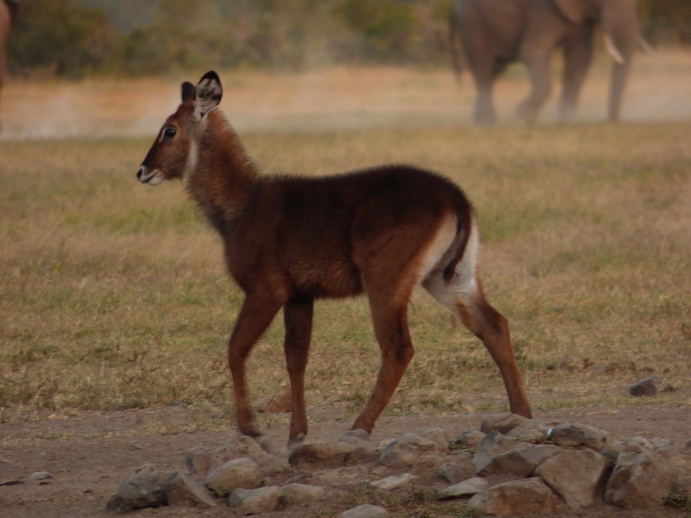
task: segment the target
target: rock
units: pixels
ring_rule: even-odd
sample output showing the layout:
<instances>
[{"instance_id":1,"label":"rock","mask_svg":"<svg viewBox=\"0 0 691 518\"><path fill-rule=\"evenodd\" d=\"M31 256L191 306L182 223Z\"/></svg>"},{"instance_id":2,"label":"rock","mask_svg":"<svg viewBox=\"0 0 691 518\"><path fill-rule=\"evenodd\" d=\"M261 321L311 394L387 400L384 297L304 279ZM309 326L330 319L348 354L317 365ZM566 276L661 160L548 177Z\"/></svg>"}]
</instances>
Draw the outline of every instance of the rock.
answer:
<instances>
[{"instance_id":1,"label":"rock","mask_svg":"<svg viewBox=\"0 0 691 518\"><path fill-rule=\"evenodd\" d=\"M640 452L622 452L618 458L617 463L607 485L605 493L605 501L628 509L649 508L655 506L662 505L669 492L676 473L674 466L662 455L653 451Z\"/></svg>"},{"instance_id":2,"label":"rock","mask_svg":"<svg viewBox=\"0 0 691 518\"><path fill-rule=\"evenodd\" d=\"M324 488L316 486L294 483L290 483L280 488L280 495L279 499L282 504L287 505L293 505L308 504L320 499L324 496L325 492Z\"/></svg>"},{"instance_id":3,"label":"rock","mask_svg":"<svg viewBox=\"0 0 691 518\"><path fill-rule=\"evenodd\" d=\"M492 463L495 457L507 451L514 446L516 442L497 432L491 432L482 439L478 445L473 460L477 474L482 474L483 470Z\"/></svg>"},{"instance_id":4,"label":"rock","mask_svg":"<svg viewBox=\"0 0 691 518\"><path fill-rule=\"evenodd\" d=\"M574 450L564 449L545 461L536 469L535 474L540 477L563 498L567 505L573 509L580 509L592 506L596 502L608 464L606 458L591 449Z\"/></svg>"},{"instance_id":5,"label":"rock","mask_svg":"<svg viewBox=\"0 0 691 518\"><path fill-rule=\"evenodd\" d=\"M680 451L681 454L687 455L691 455L691 439L687 441Z\"/></svg>"},{"instance_id":6,"label":"rock","mask_svg":"<svg viewBox=\"0 0 691 518\"><path fill-rule=\"evenodd\" d=\"M251 437L240 435L233 439L230 444L210 450L205 450L199 447L189 451L185 460L190 472L204 478L210 471L227 462L239 458L250 458L257 462L264 473L275 473L285 470L288 466L287 460L272 455L268 452L256 441Z\"/></svg>"},{"instance_id":7,"label":"rock","mask_svg":"<svg viewBox=\"0 0 691 518\"><path fill-rule=\"evenodd\" d=\"M518 443L510 449L494 458L493 461L482 470L483 474L499 472L514 475L523 478L532 476L539 465L549 458L553 457L561 451L561 448L553 445L533 445L525 443Z\"/></svg>"},{"instance_id":8,"label":"rock","mask_svg":"<svg viewBox=\"0 0 691 518\"><path fill-rule=\"evenodd\" d=\"M492 432L498 432L505 435L512 430L517 427L531 422L531 420L522 416L510 413L488 415L484 418L480 428L483 433L488 434Z\"/></svg>"},{"instance_id":9,"label":"rock","mask_svg":"<svg viewBox=\"0 0 691 518\"><path fill-rule=\"evenodd\" d=\"M388 518L391 516L384 507L365 504L340 513L339 518Z\"/></svg>"},{"instance_id":10,"label":"rock","mask_svg":"<svg viewBox=\"0 0 691 518\"><path fill-rule=\"evenodd\" d=\"M413 479L418 478L410 473L406 473L398 476L393 476L387 477L378 481L371 482L371 485L380 489L389 490L399 488L409 484Z\"/></svg>"},{"instance_id":11,"label":"rock","mask_svg":"<svg viewBox=\"0 0 691 518\"><path fill-rule=\"evenodd\" d=\"M557 499L549 488L538 478L531 478L499 484L491 487L486 491L477 494L470 499L469 506L476 511L480 513L496 515L513 515L529 513L548 513L552 511L557 503Z\"/></svg>"},{"instance_id":12,"label":"rock","mask_svg":"<svg viewBox=\"0 0 691 518\"><path fill-rule=\"evenodd\" d=\"M338 441L359 443L364 442L370 442L371 439L369 433L364 430L360 429L356 429L354 430L350 430L341 435Z\"/></svg>"},{"instance_id":13,"label":"rock","mask_svg":"<svg viewBox=\"0 0 691 518\"><path fill-rule=\"evenodd\" d=\"M607 443L608 439L608 433L592 426L575 423L569 423L556 426L550 429L548 435L553 442L560 446L574 447L585 446L594 450L599 451L603 449Z\"/></svg>"},{"instance_id":14,"label":"rock","mask_svg":"<svg viewBox=\"0 0 691 518\"><path fill-rule=\"evenodd\" d=\"M53 478L53 474L47 471L39 471L33 473L29 476L29 480L34 481L40 481Z\"/></svg>"},{"instance_id":15,"label":"rock","mask_svg":"<svg viewBox=\"0 0 691 518\"><path fill-rule=\"evenodd\" d=\"M545 426L538 423L533 420L526 420L528 421L514 428L505 434L506 436L516 440L527 441L542 441L547 439L547 435L548 427Z\"/></svg>"},{"instance_id":16,"label":"rock","mask_svg":"<svg viewBox=\"0 0 691 518\"><path fill-rule=\"evenodd\" d=\"M225 463L211 471L204 480L204 484L218 495L221 496L229 494L233 489L240 488L251 489L259 487L264 479L264 475L258 463L249 458L238 458Z\"/></svg>"},{"instance_id":17,"label":"rock","mask_svg":"<svg viewBox=\"0 0 691 518\"><path fill-rule=\"evenodd\" d=\"M106 509L111 512L121 512L150 507L159 507L167 504L167 490L174 473L160 471L153 465L147 463L137 469L134 475L124 481L116 493L108 501Z\"/></svg>"},{"instance_id":18,"label":"rock","mask_svg":"<svg viewBox=\"0 0 691 518\"><path fill-rule=\"evenodd\" d=\"M651 376L635 383L628 388L629 394L635 397L641 397L646 396L650 397L656 395L658 391L657 386L658 378L655 376Z\"/></svg>"},{"instance_id":19,"label":"rock","mask_svg":"<svg viewBox=\"0 0 691 518\"><path fill-rule=\"evenodd\" d=\"M450 442L449 438L445 430L441 428L432 428L421 431L418 435L423 438L427 439L436 443L439 447L440 451L448 451Z\"/></svg>"},{"instance_id":20,"label":"rock","mask_svg":"<svg viewBox=\"0 0 691 518\"><path fill-rule=\"evenodd\" d=\"M466 431L461 433L457 438L451 441L451 449L463 449L467 450L476 448L480 442L486 435L486 434L480 431Z\"/></svg>"},{"instance_id":21,"label":"rock","mask_svg":"<svg viewBox=\"0 0 691 518\"><path fill-rule=\"evenodd\" d=\"M203 507L216 507L216 502L203 485L179 471L174 473L174 477L170 480L166 493L168 504L172 506Z\"/></svg>"},{"instance_id":22,"label":"rock","mask_svg":"<svg viewBox=\"0 0 691 518\"><path fill-rule=\"evenodd\" d=\"M278 505L281 494L281 489L276 486L270 486L252 490L246 489L235 489L229 496L229 504L233 507L236 514L249 515L264 513L268 513L274 511Z\"/></svg>"},{"instance_id":23,"label":"rock","mask_svg":"<svg viewBox=\"0 0 691 518\"><path fill-rule=\"evenodd\" d=\"M306 464L315 464L346 465L355 462L375 459L377 455L377 450L368 442L360 440L352 440L350 441L326 442L315 442L299 444L289 453L289 461L292 466L300 466Z\"/></svg>"},{"instance_id":24,"label":"rock","mask_svg":"<svg viewBox=\"0 0 691 518\"><path fill-rule=\"evenodd\" d=\"M438 475L448 482L454 484L466 479L474 473L474 468L471 473L466 463L465 465L460 463L452 463L446 462L438 469ZM472 458L471 454L466 454L471 458L469 460L472 465Z\"/></svg>"},{"instance_id":25,"label":"rock","mask_svg":"<svg viewBox=\"0 0 691 518\"><path fill-rule=\"evenodd\" d=\"M261 399L257 402L256 407L258 412L279 413L289 413L291 410L292 397L290 385L283 385L275 394Z\"/></svg>"},{"instance_id":26,"label":"rock","mask_svg":"<svg viewBox=\"0 0 691 518\"><path fill-rule=\"evenodd\" d=\"M652 443L644 437L635 436L633 437L609 443L600 453L615 463L621 453L632 452L641 453L647 451L652 451L655 449Z\"/></svg>"},{"instance_id":27,"label":"rock","mask_svg":"<svg viewBox=\"0 0 691 518\"><path fill-rule=\"evenodd\" d=\"M379 461L382 465L392 468L409 467L419 462L421 454L445 452L449 448L440 446L438 442L427 439L412 433L407 433L389 443L380 454Z\"/></svg>"},{"instance_id":28,"label":"rock","mask_svg":"<svg viewBox=\"0 0 691 518\"><path fill-rule=\"evenodd\" d=\"M465 497L469 497L484 491L489 487L489 483L485 480L479 477L474 477L440 490L438 498L439 500Z\"/></svg>"}]
</instances>

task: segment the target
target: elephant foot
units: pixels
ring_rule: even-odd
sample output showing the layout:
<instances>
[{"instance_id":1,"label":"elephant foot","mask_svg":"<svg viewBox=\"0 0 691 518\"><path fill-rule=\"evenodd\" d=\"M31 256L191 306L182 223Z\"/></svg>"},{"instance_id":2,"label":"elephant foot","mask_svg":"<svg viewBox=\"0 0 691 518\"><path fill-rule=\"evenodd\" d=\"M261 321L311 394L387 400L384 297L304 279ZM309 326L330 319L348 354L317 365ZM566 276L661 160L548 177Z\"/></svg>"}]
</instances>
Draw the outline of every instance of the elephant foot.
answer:
<instances>
[{"instance_id":1,"label":"elephant foot","mask_svg":"<svg viewBox=\"0 0 691 518\"><path fill-rule=\"evenodd\" d=\"M535 123L537 116L537 111L530 103L526 102L521 102L516 108L516 115L529 125Z\"/></svg>"},{"instance_id":2,"label":"elephant foot","mask_svg":"<svg viewBox=\"0 0 691 518\"><path fill-rule=\"evenodd\" d=\"M486 125L488 126L496 124L497 120L496 114L493 112L482 112L474 114L474 123L478 125Z\"/></svg>"}]
</instances>

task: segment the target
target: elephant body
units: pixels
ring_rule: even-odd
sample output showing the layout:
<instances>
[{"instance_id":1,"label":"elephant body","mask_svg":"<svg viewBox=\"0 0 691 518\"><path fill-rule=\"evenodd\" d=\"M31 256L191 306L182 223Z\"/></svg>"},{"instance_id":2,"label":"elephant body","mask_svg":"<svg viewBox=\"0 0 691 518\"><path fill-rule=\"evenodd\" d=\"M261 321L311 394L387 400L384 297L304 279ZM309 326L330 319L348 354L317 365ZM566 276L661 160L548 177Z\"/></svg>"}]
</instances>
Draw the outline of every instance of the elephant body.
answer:
<instances>
[{"instance_id":1,"label":"elephant body","mask_svg":"<svg viewBox=\"0 0 691 518\"><path fill-rule=\"evenodd\" d=\"M5 47L11 26L15 19L18 11L19 4L21 0L0 0L0 95L4 83L6 71L6 58ZM0 121L0 131L2 128L0 119Z\"/></svg>"},{"instance_id":2,"label":"elephant body","mask_svg":"<svg viewBox=\"0 0 691 518\"><path fill-rule=\"evenodd\" d=\"M455 0L450 22L452 55L455 69L460 72L460 42L463 49L477 92L474 120L479 123L491 123L497 120L492 94L494 80L512 62L521 61L528 68L531 84L530 95L517 108L518 114L528 122L534 121L551 93L550 62L553 51L559 47L564 52L564 67L558 117L564 121L573 119L581 88L593 56L593 35L596 27L601 25L607 49L614 59L608 106L609 120L619 120L623 93L634 51L641 43L636 12L636 0Z\"/></svg>"}]
</instances>

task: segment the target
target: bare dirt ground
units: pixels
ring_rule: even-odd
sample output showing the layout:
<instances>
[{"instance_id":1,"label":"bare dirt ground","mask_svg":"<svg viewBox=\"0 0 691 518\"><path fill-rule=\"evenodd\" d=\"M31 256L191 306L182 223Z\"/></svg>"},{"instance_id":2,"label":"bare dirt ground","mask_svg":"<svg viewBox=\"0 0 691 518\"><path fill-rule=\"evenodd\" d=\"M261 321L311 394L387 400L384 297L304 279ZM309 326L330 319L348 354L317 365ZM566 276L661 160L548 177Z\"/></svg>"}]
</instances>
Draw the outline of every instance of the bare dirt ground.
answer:
<instances>
[{"instance_id":1,"label":"bare dirt ground","mask_svg":"<svg viewBox=\"0 0 691 518\"><path fill-rule=\"evenodd\" d=\"M46 414L28 422L0 425L0 515L7 517L92 517L107 516L106 503L122 482L144 463L150 462L162 470L185 470L184 454L195 445L210 449L232 442L235 433L230 424L217 423L209 428L214 431L178 432L199 416L189 409L172 407L114 412L87 412L71 416ZM324 486L328 492L319 503L307 508L288 508L265 515L274 517L311 516L336 516L345 509L365 503L388 504L393 516L460 516L449 512L459 508L458 503L422 501L414 488L441 489L449 484L436 475L434 466L423 465L407 470L394 470L370 463L349 466L300 468L268 477L267 484L304 483ZM673 451L677 452L688 441L691 410L686 407L633 406L622 408L576 408L536 413L535 418L541 422L578 422L606 429L612 438L636 436L668 438L674 442ZM465 430L478 430L485 412L443 417L423 416L381 418L372 436L375 443L400 436L404 433L434 427L444 428L452 439ZM352 416L342 407L310 408L312 425L309 440L334 440L347 430ZM668 508L634 512L604 505L582 512L570 512L561 504L553 516L636 517L686 517L683 510ZM168 507L137 511L135 516L227 516L233 512L223 506L214 510L206 510ZM413 486L393 491L371 490L366 482L405 472L418 476ZM287 428L282 424L264 429L272 450L280 451L287 435ZM54 478L42 481L29 481L29 476L36 471L50 471ZM683 487L691 487L691 473L682 470L679 482ZM469 462L468 477L473 476L472 467Z\"/></svg>"}]
</instances>

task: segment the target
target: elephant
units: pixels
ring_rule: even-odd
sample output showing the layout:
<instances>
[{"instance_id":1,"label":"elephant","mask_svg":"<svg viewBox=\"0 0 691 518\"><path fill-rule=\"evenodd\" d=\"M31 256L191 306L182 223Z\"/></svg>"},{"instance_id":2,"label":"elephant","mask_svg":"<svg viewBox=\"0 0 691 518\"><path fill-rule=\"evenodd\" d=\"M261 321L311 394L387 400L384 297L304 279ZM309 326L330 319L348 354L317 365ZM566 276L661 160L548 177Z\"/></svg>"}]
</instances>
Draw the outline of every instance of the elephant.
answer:
<instances>
[{"instance_id":1,"label":"elephant","mask_svg":"<svg viewBox=\"0 0 691 518\"><path fill-rule=\"evenodd\" d=\"M0 0L0 95L3 88L6 71L6 60L5 47L11 26L16 18L19 6L20 0ZM0 120L0 131L2 128Z\"/></svg>"},{"instance_id":2,"label":"elephant","mask_svg":"<svg viewBox=\"0 0 691 518\"><path fill-rule=\"evenodd\" d=\"M496 114L492 94L494 80L511 62L520 61L527 67L531 84L530 95L517 106L517 114L530 124L534 121L551 93L550 63L553 50L561 47L564 57L564 66L558 111L559 121L568 122L574 118L581 89L593 56L593 34L597 25L601 26L605 47L613 59L608 101L608 117L610 121L619 121L624 92L634 51L638 48L650 49L640 35L635 0L455 0L450 19L450 30L452 59L457 75L461 69L460 60L463 50L472 75L477 95L474 110L474 122L481 123L496 123Z\"/></svg>"}]
</instances>

